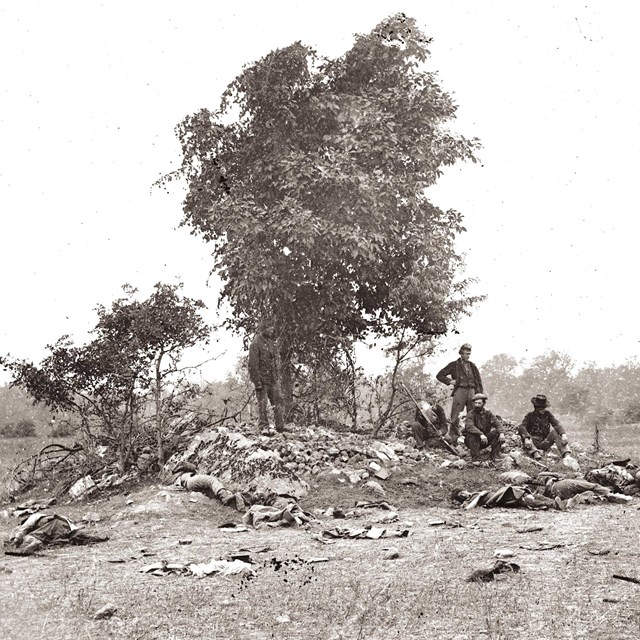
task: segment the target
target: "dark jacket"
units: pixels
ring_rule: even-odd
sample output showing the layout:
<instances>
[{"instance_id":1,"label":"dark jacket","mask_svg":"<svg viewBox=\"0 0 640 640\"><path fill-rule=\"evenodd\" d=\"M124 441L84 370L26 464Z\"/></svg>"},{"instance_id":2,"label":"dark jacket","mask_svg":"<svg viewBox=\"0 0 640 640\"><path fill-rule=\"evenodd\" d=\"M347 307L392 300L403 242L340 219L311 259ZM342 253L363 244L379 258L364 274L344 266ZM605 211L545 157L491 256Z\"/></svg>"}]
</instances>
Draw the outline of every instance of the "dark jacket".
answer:
<instances>
[{"instance_id":1,"label":"dark jacket","mask_svg":"<svg viewBox=\"0 0 640 640\"><path fill-rule=\"evenodd\" d=\"M454 382L454 393L460 385L460 383L464 377L462 358L450 363L445 367L436 375L436 379L442 383L448 385ZM483 393L483 388L480 374L478 369L475 364L469 361L473 386L476 393Z\"/></svg>"},{"instance_id":2,"label":"dark jacket","mask_svg":"<svg viewBox=\"0 0 640 640\"><path fill-rule=\"evenodd\" d=\"M525 438L539 438L543 440L549 436L551 426L561 435L565 433L564 428L551 412L546 409L541 412L532 411L526 415L518 429L519 434Z\"/></svg>"},{"instance_id":3,"label":"dark jacket","mask_svg":"<svg viewBox=\"0 0 640 640\"><path fill-rule=\"evenodd\" d=\"M503 430L503 425L492 412L483 408L478 411L475 408L467 414L465 423L464 432L468 434L483 435L488 436L491 431L496 431L501 434Z\"/></svg>"},{"instance_id":4,"label":"dark jacket","mask_svg":"<svg viewBox=\"0 0 640 640\"><path fill-rule=\"evenodd\" d=\"M257 334L250 346L248 366L250 380L255 385L271 385L275 384L276 378L276 351L275 342L271 339L267 338L261 334Z\"/></svg>"}]
</instances>

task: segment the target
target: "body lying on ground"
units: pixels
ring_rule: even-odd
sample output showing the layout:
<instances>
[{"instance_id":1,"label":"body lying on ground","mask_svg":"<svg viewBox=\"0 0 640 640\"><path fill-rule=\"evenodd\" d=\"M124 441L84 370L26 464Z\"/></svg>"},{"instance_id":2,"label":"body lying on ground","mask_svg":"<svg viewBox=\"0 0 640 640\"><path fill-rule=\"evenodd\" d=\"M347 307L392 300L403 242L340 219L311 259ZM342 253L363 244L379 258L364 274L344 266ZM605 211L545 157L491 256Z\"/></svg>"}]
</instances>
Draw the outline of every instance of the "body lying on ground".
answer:
<instances>
[{"instance_id":1,"label":"body lying on ground","mask_svg":"<svg viewBox=\"0 0 640 640\"><path fill-rule=\"evenodd\" d=\"M212 499L216 497L223 505L232 507L243 512L255 505L267 507L272 507L277 510L285 510L289 504L298 503L293 496L268 492L249 490L238 492L233 492L223 486L220 480L215 476L207 474L198 474L196 467L192 463L180 462L173 468L174 484L178 484L187 490L201 493Z\"/></svg>"},{"instance_id":2,"label":"body lying on ground","mask_svg":"<svg viewBox=\"0 0 640 640\"><path fill-rule=\"evenodd\" d=\"M540 478L526 485L505 485L494 491L488 490L471 493L467 491L457 489L452 492L452 501L467 509L482 506L487 508L496 507L521 507L531 509L558 509L563 510L570 507L574 504L586 501L592 501L605 500L613 502L624 502L630 498L614 492L609 488L596 483L581 479L558 479L542 473ZM579 499L583 495L587 500Z\"/></svg>"},{"instance_id":3,"label":"body lying on ground","mask_svg":"<svg viewBox=\"0 0 640 640\"><path fill-rule=\"evenodd\" d=\"M585 475L585 479L611 488L615 491L627 495L636 495L640 493L640 467L630 462L630 459L626 459L612 462L602 467L590 470Z\"/></svg>"},{"instance_id":4,"label":"body lying on ground","mask_svg":"<svg viewBox=\"0 0 640 640\"><path fill-rule=\"evenodd\" d=\"M56 514L36 513L31 515L12 531L8 540L4 542L5 553L13 555L30 555L38 551L45 546L56 544L91 544L108 540L108 536L94 535L90 534L67 518Z\"/></svg>"}]
</instances>

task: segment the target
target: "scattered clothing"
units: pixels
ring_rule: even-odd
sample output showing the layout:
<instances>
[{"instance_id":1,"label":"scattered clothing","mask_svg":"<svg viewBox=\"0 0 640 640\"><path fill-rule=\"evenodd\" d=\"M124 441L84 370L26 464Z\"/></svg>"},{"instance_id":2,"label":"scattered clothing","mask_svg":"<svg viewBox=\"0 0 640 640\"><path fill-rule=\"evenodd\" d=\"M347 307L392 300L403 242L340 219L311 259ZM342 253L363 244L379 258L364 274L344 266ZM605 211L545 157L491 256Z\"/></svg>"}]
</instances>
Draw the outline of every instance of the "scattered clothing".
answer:
<instances>
[{"instance_id":1,"label":"scattered clothing","mask_svg":"<svg viewBox=\"0 0 640 640\"><path fill-rule=\"evenodd\" d=\"M200 578L211 575L256 575L252 565L253 564L237 559L231 561L225 560L212 560L207 563L169 563L164 561L147 565L141 568L139 572L162 577L174 574L176 575L193 576Z\"/></svg>"},{"instance_id":2,"label":"scattered clothing","mask_svg":"<svg viewBox=\"0 0 640 640\"><path fill-rule=\"evenodd\" d=\"M410 533L409 529L399 530L394 530L369 526L359 528L350 528L336 527L322 532L322 538L329 538L362 539L374 539L396 537L408 537Z\"/></svg>"},{"instance_id":3,"label":"scattered clothing","mask_svg":"<svg viewBox=\"0 0 640 640\"><path fill-rule=\"evenodd\" d=\"M244 524L258 528L262 525L273 527L294 527L301 526L310 522L312 518L311 514L304 512L295 501L291 501L283 506L276 503L272 506L260 505L252 505L242 519Z\"/></svg>"},{"instance_id":4,"label":"scattered clothing","mask_svg":"<svg viewBox=\"0 0 640 640\"><path fill-rule=\"evenodd\" d=\"M37 501L33 499L19 505L12 511L12 516L19 518L33 514L45 509L56 503L56 498L54 497L49 499Z\"/></svg>"}]
</instances>

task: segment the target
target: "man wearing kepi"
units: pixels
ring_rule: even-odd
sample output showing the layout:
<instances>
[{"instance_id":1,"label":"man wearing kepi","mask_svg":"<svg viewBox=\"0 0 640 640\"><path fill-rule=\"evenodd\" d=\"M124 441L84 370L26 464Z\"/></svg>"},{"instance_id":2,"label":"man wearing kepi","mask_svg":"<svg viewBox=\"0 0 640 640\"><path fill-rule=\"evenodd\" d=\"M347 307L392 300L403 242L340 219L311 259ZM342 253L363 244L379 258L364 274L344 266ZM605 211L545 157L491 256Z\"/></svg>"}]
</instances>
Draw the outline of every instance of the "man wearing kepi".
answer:
<instances>
[{"instance_id":1,"label":"man wearing kepi","mask_svg":"<svg viewBox=\"0 0 640 640\"><path fill-rule=\"evenodd\" d=\"M464 440L471 453L472 462L478 460L480 456L480 450L487 447L491 446L490 458L493 462L500 456L505 437L502 431L504 426L493 413L485 408L488 398L485 394L479 393L472 397L473 408L467 415L464 430Z\"/></svg>"},{"instance_id":2,"label":"man wearing kepi","mask_svg":"<svg viewBox=\"0 0 640 640\"><path fill-rule=\"evenodd\" d=\"M540 394L531 399L534 410L526 415L518 429L524 448L533 458L537 459L541 458L541 451L547 451L555 444L563 459L571 454L568 445L568 438L564 428L548 409L550 405L545 395Z\"/></svg>"},{"instance_id":3,"label":"man wearing kepi","mask_svg":"<svg viewBox=\"0 0 640 640\"><path fill-rule=\"evenodd\" d=\"M283 402L277 381L276 352L274 337L275 330L273 322L265 321L260 324L259 331L250 346L248 367L250 380L254 385L258 402L259 414L259 427L264 428L269 426L267 414L267 399L272 406L274 411L275 427L277 431L284 431L283 411L282 406Z\"/></svg>"},{"instance_id":4,"label":"man wearing kepi","mask_svg":"<svg viewBox=\"0 0 640 640\"><path fill-rule=\"evenodd\" d=\"M483 393L482 380L478 369L475 364L470 361L471 345L466 343L461 346L459 352L460 358L450 363L439 372L436 377L438 381L452 387L452 402L450 424L450 438L454 443L460 435L459 416L466 405L467 414L473 409L472 397L477 393Z\"/></svg>"}]
</instances>

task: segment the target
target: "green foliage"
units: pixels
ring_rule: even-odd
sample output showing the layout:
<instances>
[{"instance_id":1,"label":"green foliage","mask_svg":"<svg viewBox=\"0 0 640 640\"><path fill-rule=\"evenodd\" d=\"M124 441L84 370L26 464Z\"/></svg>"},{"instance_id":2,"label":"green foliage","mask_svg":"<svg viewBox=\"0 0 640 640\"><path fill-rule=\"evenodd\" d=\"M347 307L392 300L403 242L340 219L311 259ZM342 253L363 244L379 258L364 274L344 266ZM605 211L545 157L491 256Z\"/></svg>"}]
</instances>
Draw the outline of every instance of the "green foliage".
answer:
<instances>
[{"instance_id":1,"label":"green foliage","mask_svg":"<svg viewBox=\"0 0 640 640\"><path fill-rule=\"evenodd\" d=\"M75 346L66 335L49 347L49 355L38 365L5 357L0 361L13 375L13 385L25 390L35 402L45 404L51 411L65 411L76 418L83 433L88 440L107 445L115 451L122 469L127 467L130 456L150 419L162 427L163 419L172 416L158 415L163 411L176 411L175 389L180 389L179 381L174 381L171 389L163 395L163 386L171 373L175 373L182 351L206 338L208 329L198 314L204 303L178 295L179 287L159 283L150 297L142 303L134 299L135 290L125 286L126 297L114 301L110 310L102 306L97 307L98 322L92 333L93 339L85 345ZM155 401L155 414L148 409L151 396Z\"/></svg>"},{"instance_id":2,"label":"green foliage","mask_svg":"<svg viewBox=\"0 0 640 640\"><path fill-rule=\"evenodd\" d=\"M184 222L214 245L215 267L224 282L220 303L229 303L233 312L227 324L250 335L263 314L275 318L286 382L290 394L293 361L315 368L321 359L324 367L349 342L369 335L396 336L406 330L426 338L446 333L477 299L465 296L467 282L459 278L462 263L454 248L455 237L464 230L459 212L442 210L430 203L425 190L436 182L445 167L461 160L474 160L478 142L453 134L448 127L457 110L452 98L440 88L434 73L425 70L429 42L412 19L398 13L380 24L369 34L357 36L353 47L339 59L326 59L299 42L272 52L248 67L228 86L216 111L204 109L185 118L176 129L183 151L182 168L165 179L184 178L189 184L184 206Z\"/></svg>"},{"instance_id":3,"label":"green foliage","mask_svg":"<svg viewBox=\"0 0 640 640\"><path fill-rule=\"evenodd\" d=\"M15 423L10 423L1 428L0 429L0 437L9 438L18 438L35 437L37 434L36 425L30 420L26 419L22 419Z\"/></svg>"}]
</instances>

